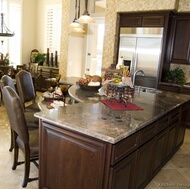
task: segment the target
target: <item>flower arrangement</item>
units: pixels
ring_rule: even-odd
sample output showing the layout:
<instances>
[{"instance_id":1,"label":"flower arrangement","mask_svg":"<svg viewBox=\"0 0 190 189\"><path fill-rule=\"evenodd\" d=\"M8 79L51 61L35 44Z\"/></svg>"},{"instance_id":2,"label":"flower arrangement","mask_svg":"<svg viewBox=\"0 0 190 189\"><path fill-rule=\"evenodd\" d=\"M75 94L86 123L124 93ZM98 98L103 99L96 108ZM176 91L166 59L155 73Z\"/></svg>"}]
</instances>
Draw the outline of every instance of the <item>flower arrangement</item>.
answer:
<instances>
[{"instance_id":1,"label":"flower arrangement","mask_svg":"<svg viewBox=\"0 0 190 189\"><path fill-rule=\"evenodd\" d=\"M9 54L7 53L6 52L5 57L3 53L0 53L1 58L0 59L0 65L9 65L10 61L9 63Z\"/></svg>"}]
</instances>

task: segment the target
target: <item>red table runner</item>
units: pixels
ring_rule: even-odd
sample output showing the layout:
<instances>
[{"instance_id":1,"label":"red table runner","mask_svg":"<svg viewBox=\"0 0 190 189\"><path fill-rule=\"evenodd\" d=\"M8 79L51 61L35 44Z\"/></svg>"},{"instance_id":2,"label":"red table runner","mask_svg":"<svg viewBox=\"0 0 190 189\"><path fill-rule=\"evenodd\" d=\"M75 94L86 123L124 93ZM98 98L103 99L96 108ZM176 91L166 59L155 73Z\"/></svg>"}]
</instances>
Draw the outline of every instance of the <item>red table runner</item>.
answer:
<instances>
[{"instance_id":1,"label":"red table runner","mask_svg":"<svg viewBox=\"0 0 190 189\"><path fill-rule=\"evenodd\" d=\"M144 109L140 107L135 104L132 103L128 101L127 104L127 106L125 107L123 102L121 103L120 103L116 100L114 99L110 101L106 100L101 100L101 102L108 106L110 108L114 110L142 110Z\"/></svg>"}]
</instances>

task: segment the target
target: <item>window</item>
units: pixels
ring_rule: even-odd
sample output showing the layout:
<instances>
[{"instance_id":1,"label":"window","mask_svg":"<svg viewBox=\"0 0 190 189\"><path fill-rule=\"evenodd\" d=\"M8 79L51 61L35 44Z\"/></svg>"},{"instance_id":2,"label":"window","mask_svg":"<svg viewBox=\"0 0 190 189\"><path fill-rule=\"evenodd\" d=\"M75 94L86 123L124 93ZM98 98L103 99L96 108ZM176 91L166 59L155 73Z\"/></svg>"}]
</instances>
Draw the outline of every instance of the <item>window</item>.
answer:
<instances>
[{"instance_id":1,"label":"window","mask_svg":"<svg viewBox=\"0 0 190 189\"><path fill-rule=\"evenodd\" d=\"M62 10L61 3L53 3L55 4L50 4L46 5L46 9L45 24L45 32L46 30L45 39L45 48L49 48L51 53L56 51L60 52L60 48L61 30L61 18Z\"/></svg>"},{"instance_id":2,"label":"window","mask_svg":"<svg viewBox=\"0 0 190 189\"><path fill-rule=\"evenodd\" d=\"M12 65L20 64L20 62L21 56L20 58L21 50L21 36L20 38L21 32L21 0L4 0L2 5L1 3L1 5L3 9L4 17L4 21L9 30L14 31L15 35L12 37L6 38L8 37L1 37L1 47L0 52L2 52L4 54L9 53L9 57L10 63L14 64Z\"/></svg>"}]
</instances>

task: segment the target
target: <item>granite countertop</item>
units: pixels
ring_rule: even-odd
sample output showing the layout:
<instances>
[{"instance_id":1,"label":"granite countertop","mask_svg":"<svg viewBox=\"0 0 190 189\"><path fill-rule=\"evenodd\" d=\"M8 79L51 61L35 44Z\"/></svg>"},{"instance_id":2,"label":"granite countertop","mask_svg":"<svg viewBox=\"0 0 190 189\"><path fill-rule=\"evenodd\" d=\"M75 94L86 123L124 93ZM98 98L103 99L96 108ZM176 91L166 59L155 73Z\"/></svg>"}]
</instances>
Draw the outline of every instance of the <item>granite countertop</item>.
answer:
<instances>
[{"instance_id":1,"label":"granite countertop","mask_svg":"<svg viewBox=\"0 0 190 189\"><path fill-rule=\"evenodd\" d=\"M184 88L190 88L190 82L187 83L182 85L177 84L173 83L164 82L160 82L160 84L164 84L165 85L177 87Z\"/></svg>"},{"instance_id":2,"label":"granite countertop","mask_svg":"<svg viewBox=\"0 0 190 189\"><path fill-rule=\"evenodd\" d=\"M190 100L190 96L188 95L162 91L158 91L153 93L149 92L139 92L135 91L135 97L129 101L143 108L145 110L121 111L114 111L96 99L95 101L91 101L91 100L62 107L56 109L46 110L36 113L35 112L35 116L43 120L58 126L86 134L93 137L101 140L107 142L114 144L132 134L164 115L169 111L177 107L187 101Z\"/></svg>"},{"instance_id":3,"label":"granite countertop","mask_svg":"<svg viewBox=\"0 0 190 189\"><path fill-rule=\"evenodd\" d=\"M102 96L98 95L99 91L101 92L101 88L98 92L98 90L96 91L91 91L81 90L79 86L75 84L70 87L68 92L70 96L78 102L89 102L96 103L100 101L101 97Z\"/></svg>"}]
</instances>

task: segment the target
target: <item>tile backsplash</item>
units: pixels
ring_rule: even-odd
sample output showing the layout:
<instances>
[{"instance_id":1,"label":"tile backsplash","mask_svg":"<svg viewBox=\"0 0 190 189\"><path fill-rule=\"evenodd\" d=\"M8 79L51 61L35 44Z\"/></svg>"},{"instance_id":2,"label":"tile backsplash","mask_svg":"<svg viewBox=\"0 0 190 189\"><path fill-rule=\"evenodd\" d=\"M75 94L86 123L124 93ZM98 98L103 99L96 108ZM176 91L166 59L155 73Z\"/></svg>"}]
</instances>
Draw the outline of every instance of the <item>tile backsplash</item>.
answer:
<instances>
[{"instance_id":1,"label":"tile backsplash","mask_svg":"<svg viewBox=\"0 0 190 189\"><path fill-rule=\"evenodd\" d=\"M186 82L190 82L190 65L176 64L170 64L170 70L174 69L178 67L182 69L184 71L186 78Z\"/></svg>"}]
</instances>

